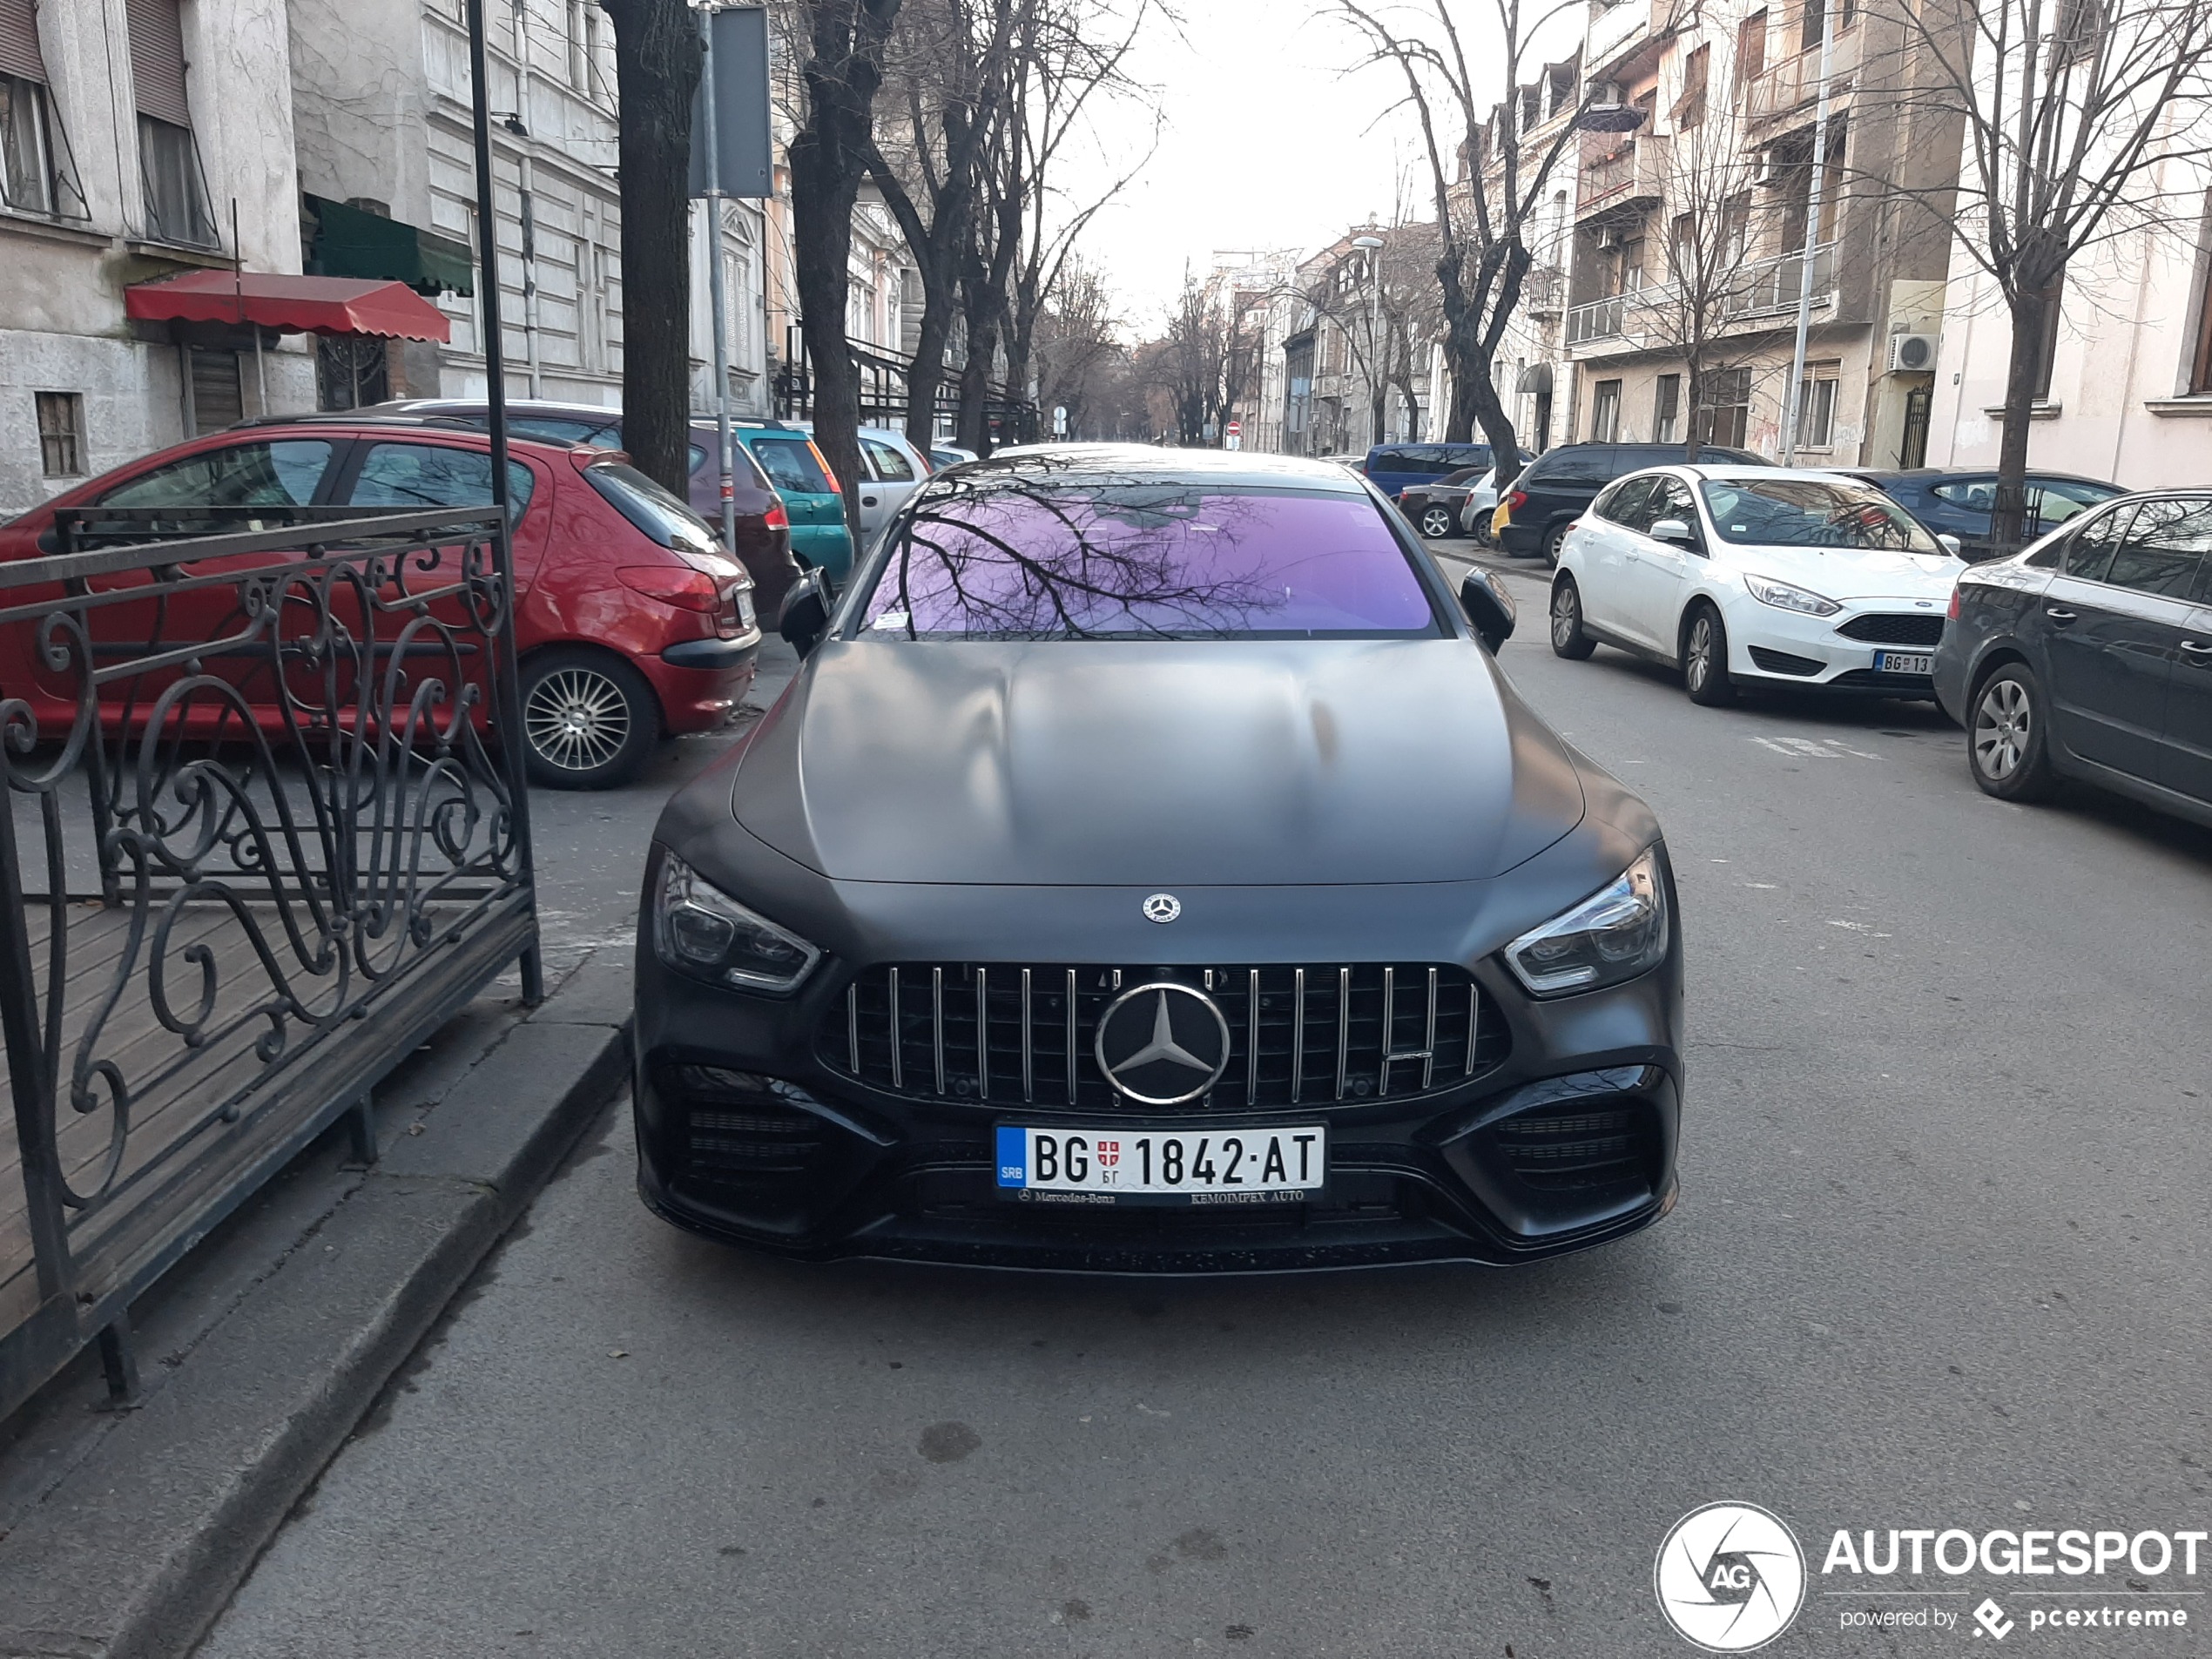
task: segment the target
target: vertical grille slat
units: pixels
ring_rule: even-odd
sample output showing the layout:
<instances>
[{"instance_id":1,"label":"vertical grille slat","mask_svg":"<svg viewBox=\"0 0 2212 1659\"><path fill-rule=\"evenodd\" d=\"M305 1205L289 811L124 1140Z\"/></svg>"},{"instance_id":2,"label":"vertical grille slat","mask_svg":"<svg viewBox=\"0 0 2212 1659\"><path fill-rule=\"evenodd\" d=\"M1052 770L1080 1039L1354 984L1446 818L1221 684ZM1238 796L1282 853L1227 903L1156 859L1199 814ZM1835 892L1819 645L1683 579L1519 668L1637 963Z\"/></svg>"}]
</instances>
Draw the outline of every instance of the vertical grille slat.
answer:
<instances>
[{"instance_id":1,"label":"vertical grille slat","mask_svg":"<svg viewBox=\"0 0 2212 1659\"><path fill-rule=\"evenodd\" d=\"M1018 1070L1022 1103L1047 1110L1131 1111L1093 1058L1093 1037L1103 1012L1124 988L1165 976L1208 991L1229 1027L1229 1052L1220 1083L1179 1112L1305 1107L1307 1085L1333 1075L1333 1091L1323 1082L1322 1104L1352 1106L1455 1088L1499 1064L1510 1045L1502 1014L1463 968L1401 963L1162 968L945 962L884 965L862 971L824 1015L815 1049L825 1066L867 1087L913 1098L1003 1106ZM926 1011L915 985L925 974L930 989Z\"/></svg>"}]
</instances>

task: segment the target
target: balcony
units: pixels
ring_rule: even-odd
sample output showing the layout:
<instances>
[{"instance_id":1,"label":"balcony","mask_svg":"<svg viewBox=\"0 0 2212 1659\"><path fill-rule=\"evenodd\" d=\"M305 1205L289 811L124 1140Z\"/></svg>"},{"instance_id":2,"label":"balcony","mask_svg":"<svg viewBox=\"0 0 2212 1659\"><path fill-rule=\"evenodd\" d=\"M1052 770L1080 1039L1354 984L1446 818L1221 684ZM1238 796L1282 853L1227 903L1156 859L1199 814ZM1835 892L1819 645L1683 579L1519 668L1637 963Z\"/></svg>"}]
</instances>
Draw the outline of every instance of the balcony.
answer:
<instances>
[{"instance_id":1,"label":"balcony","mask_svg":"<svg viewBox=\"0 0 2212 1659\"><path fill-rule=\"evenodd\" d=\"M1652 203L1664 199L1669 141L1663 137L1606 138L1605 147L1586 150L1580 175L1576 214L1578 221L1604 216L1634 205Z\"/></svg>"},{"instance_id":2,"label":"balcony","mask_svg":"<svg viewBox=\"0 0 2212 1659\"><path fill-rule=\"evenodd\" d=\"M1797 308L1803 284L1806 254L1802 251L1748 262L1739 268L1723 299L1723 312L1732 324ZM1837 242L1831 240L1812 249L1812 303L1816 308L1832 305L1836 290Z\"/></svg>"},{"instance_id":3,"label":"balcony","mask_svg":"<svg viewBox=\"0 0 2212 1659\"><path fill-rule=\"evenodd\" d=\"M1701 329L1696 317L1688 314L1670 285L1653 285L1570 307L1564 314L1564 342L1571 356L1589 357L1676 346ZM1718 314L1703 326L1710 338L1781 327L1798 305L1806 256L1801 252L1744 262L1719 298ZM1813 249L1811 304L1816 313L1833 308L1836 294L1836 243L1829 242Z\"/></svg>"},{"instance_id":4,"label":"balcony","mask_svg":"<svg viewBox=\"0 0 2212 1659\"><path fill-rule=\"evenodd\" d=\"M1620 0L1604 10L1594 11L1587 29L1583 60L1585 76L1599 77L1644 48L1656 45L1671 26L1675 9L1673 0Z\"/></svg>"},{"instance_id":5,"label":"balcony","mask_svg":"<svg viewBox=\"0 0 2212 1659\"><path fill-rule=\"evenodd\" d=\"M1745 85L1743 115L1748 121L1763 121L1786 116L1816 99L1819 88L1820 52L1817 47L1770 64L1764 73ZM1860 31L1855 29L1836 37L1830 67L1831 94L1846 90L1860 63Z\"/></svg>"}]
</instances>

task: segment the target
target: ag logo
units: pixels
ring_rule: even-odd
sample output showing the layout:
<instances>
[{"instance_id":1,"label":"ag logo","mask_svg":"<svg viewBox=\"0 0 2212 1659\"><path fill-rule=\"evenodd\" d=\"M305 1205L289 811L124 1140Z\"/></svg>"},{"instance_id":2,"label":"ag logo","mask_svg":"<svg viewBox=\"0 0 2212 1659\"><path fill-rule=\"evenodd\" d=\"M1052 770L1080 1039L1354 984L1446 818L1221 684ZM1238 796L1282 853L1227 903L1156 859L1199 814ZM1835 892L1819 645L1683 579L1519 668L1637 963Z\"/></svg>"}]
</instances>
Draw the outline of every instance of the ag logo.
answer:
<instances>
[{"instance_id":1,"label":"ag logo","mask_svg":"<svg viewBox=\"0 0 2212 1659\"><path fill-rule=\"evenodd\" d=\"M1805 1588L1805 1565L1798 1545L1784 1522L1757 1506L1715 1502L1678 1520L1660 1547L1655 1568L1655 1590L1662 1613L1679 1635L1708 1652L1740 1653L1763 1647L1786 1629L1802 1606Z\"/></svg>"}]
</instances>

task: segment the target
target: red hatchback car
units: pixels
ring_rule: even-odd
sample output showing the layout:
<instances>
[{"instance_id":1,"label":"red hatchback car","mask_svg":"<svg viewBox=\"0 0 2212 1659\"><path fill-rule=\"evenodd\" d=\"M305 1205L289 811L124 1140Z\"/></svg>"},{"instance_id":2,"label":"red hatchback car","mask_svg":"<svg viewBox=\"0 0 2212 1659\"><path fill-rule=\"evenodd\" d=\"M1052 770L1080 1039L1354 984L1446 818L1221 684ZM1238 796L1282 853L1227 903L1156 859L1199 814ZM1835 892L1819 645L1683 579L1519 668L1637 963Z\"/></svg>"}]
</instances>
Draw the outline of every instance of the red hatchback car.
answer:
<instances>
[{"instance_id":1,"label":"red hatchback car","mask_svg":"<svg viewBox=\"0 0 2212 1659\"><path fill-rule=\"evenodd\" d=\"M529 766L534 781L562 788L607 788L632 778L663 736L710 729L727 720L751 685L761 638L750 574L715 549L711 530L684 502L606 450L518 439L510 445L509 494L515 515L516 635ZM324 416L233 428L157 452L71 490L0 528L0 559L18 560L57 551L57 514L72 508L159 509L158 534L218 534L280 519L286 507L349 507L386 512L490 503L489 438L449 421ZM0 690L36 685L23 629L0 638Z\"/></svg>"}]
</instances>

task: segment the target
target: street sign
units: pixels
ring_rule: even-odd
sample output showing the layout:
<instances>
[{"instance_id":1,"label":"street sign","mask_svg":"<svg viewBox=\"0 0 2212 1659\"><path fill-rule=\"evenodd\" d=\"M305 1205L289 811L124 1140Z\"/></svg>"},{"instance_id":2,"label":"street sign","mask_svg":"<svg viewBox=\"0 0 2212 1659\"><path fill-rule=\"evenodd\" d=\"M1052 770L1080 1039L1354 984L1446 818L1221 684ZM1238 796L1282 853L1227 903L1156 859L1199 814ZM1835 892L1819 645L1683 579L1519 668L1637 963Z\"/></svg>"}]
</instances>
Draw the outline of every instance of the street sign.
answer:
<instances>
[{"instance_id":1,"label":"street sign","mask_svg":"<svg viewBox=\"0 0 2212 1659\"><path fill-rule=\"evenodd\" d=\"M1225 432L1228 436L1233 438L1241 436L1241 421L1233 420L1226 423Z\"/></svg>"},{"instance_id":2,"label":"street sign","mask_svg":"<svg viewBox=\"0 0 2212 1659\"><path fill-rule=\"evenodd\" d=\"M1233 450L1241 450L1241 421L1233 420L1225 423L1224 433L1224 442L1225 449Z\"/></svg>"},{"instance_id":3,"label":"street sign","mask_svg":"<svg viewBox=\"0 0 2212 1659\"><path fill-rule=\"evenodd\" d=\"M768 25L765 8L741 5L708 13L705 20L712 37L708 66L692 99L689 195L765 198L772 195ZM711 124L705 105L711 87L716 102ZM714 145L716 165L709 170L708 144Z\"/></svg>"}]
</instances>

